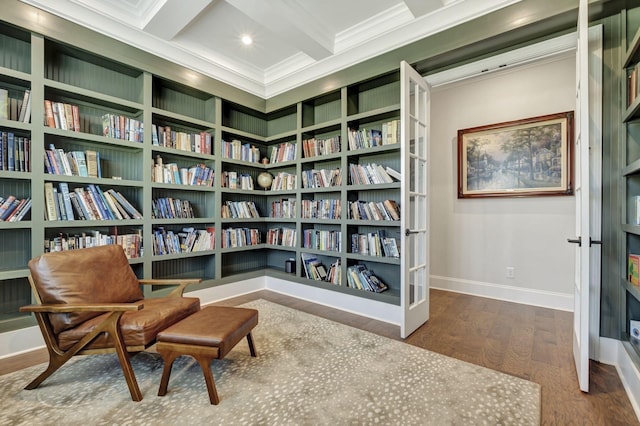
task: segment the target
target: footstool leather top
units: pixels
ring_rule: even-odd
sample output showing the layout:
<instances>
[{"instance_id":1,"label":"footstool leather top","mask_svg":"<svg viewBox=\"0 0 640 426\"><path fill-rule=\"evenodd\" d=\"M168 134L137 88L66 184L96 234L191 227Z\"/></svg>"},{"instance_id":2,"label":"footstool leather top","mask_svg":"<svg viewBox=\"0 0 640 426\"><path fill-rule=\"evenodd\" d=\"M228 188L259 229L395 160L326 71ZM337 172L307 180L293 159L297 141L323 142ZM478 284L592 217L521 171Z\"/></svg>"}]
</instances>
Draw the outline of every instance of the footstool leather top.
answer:
<instances>
[{"instance_id":1,"label":"footstool leather top","mask_svg":"<svg viewBox=\"0 0 640 426\"><path fill-rule=\"evenodd\" d=\"M258 311L254 309L222 306L208 306L164 330L157 335L157 342L175 343L199 346L217 347L219 351L218 359L221 359L258 324Z\"/></svg>"}]
</instances>

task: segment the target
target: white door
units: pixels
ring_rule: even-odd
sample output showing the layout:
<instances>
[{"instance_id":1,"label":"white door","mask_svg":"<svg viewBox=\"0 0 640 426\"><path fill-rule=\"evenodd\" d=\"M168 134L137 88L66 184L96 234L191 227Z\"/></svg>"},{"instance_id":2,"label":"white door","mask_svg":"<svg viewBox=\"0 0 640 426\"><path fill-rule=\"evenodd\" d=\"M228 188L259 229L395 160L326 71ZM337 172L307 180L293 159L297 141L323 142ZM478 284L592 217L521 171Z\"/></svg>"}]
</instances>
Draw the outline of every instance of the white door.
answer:
<instances>
[{"instance_id":1,"label":"white door","mask_svg":"<svg viewBox=\"0 0 640 426\"><path fill-rule=\"evenodd\" d=\"M588 61L588 23L587 0L580 0L578 20L578 38L576 58L576 97L574 158L576 214L576 238L569 241L576 243L574 290L574 316L573 339L573 352L580 389L587 393L589 389L589 297L590 255L591 237L590 233L589 174L589 84Z\"/></svg>"},{"instance_id":2,"label":"white door","mask_svg":"<svg viewBox=\"0 0 640 426\"><path fill-rule=\"evenodd\" d=\"M429 319L429 214L428 181L429 129L428 125L429 111L429 89L425 79L404 61L400 64L401 76L401 136L402 150L401 171L403 178L401 182L403 198L401 207L403 211L401 225L403 230L402 237L402 246L404 250L401 257L401 303L403 314L400 337L405 338Z\"/></svg>"}]
</instances>

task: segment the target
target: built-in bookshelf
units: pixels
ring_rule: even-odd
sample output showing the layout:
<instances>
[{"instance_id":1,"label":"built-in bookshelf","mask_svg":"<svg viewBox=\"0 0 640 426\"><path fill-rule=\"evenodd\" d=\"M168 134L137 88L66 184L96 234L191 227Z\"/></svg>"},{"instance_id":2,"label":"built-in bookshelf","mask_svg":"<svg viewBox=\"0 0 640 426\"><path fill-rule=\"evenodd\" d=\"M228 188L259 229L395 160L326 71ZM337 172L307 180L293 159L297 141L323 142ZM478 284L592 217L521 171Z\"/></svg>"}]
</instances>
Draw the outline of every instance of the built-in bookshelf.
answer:
<instances>
[{"instance_id":1,"label":"built-in bookshelf","mask_svg":"<svg viewBox=\"0 0 640 426\"><path fill-rule=\"evenodd\" d=\"M400 114L399 71L306 99L273 112L264 112L224 99L221 95L171 80L157 68L141 69L139 64L122 56L109 58L0 22L0 89L5 89L9 105L7 117L0 116L0 135L11 134L17 142L18 163L0 162L0 219L5 201L29 206L17 220L0 220L0 251L4 260L0 274L0 330L12 330L33 323L17 309L31 302L27 264L31 258L47 251L74 250L101 244L122 244L135 274L141 278L201 277L197 290L266 275L304 285L389 304L400 305L400 243L401 187L399 181L401 147L397 135ZM348 282L349 270L374 275L387 285L380 293ZM393 206L394 211L367 217L350 215L351 205L364 208ZM312 257L323 266L313 274L303 260ZM24 98L31 102L29 120L20 114ZM352 250L353 237L368 248ZM356 134L366 142L350 143ZM148 294L166 291L152 286Z\"/></svg>"},{"instance_id":2,"label":"built-in bookshelf","mask_svg":"<svg viewBox=\"0 0 640 426\"><path fill-rule=\"evenodd\" d=\"M622 230L624 235L626 256L619 266L625 272L621 274L621 305L620 319L621 339L630 356L636 363L640 362L640 338L631 335L630 320L640 321L640 289L630 267L632 258L640 253L640 223L638 219L638 202L640 195L640 122L640 90L638 80L638 72L640 65L640 7L622 12L623 19L627 24L622 26L626 30L623 36L623 40L627 40L627 49L623 65L624 73L627 77L623 91L627 95L622 97L623 118L624 130L622 137L624 142L622 150L625 160L621 178L624 183L624 190L626 205L622 219Z\"/></svg>"}]
</instances>

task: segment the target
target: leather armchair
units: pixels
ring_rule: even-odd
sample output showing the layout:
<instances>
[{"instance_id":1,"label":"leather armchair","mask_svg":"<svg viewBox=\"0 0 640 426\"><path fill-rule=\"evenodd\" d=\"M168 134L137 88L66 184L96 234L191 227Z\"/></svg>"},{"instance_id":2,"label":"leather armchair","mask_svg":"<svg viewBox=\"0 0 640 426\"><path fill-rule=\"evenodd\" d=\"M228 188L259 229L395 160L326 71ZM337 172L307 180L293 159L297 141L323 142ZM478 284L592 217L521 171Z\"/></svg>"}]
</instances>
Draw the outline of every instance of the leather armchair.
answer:
<instances>
[{"instance_id":1,"label":"leather armchair","mask_svg":"<svg viewBox=\"0 0 640 426\"><path fill-rule=\"evenodd\" d=\"M121 247L115 244L99 247L43 254L29 261L30 275L29 279L36 304L22 307L20 311L34 313L44 338L49 355L49 364L46 370L26 386L27 390L36 388L46 379L75 355L115 352L119 359L133 401L143 400L130 361L130 354L142 351L154 344L158 333L171 325L200 310L200 299L183 297L183 292L186 286L200 281L200 279L140 280L135 276ZM176 287L167 297L144 298L140 285L171 285Z\"/></svg>"}]
</instances>

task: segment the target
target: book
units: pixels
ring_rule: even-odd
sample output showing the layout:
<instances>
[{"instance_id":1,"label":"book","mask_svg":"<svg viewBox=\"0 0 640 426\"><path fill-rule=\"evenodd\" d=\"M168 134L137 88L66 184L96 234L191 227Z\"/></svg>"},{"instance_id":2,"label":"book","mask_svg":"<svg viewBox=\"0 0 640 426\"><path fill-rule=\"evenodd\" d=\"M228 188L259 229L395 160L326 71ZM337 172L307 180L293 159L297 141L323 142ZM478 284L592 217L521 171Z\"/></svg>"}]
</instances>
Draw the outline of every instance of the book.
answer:
<instances>
[{"instance_id":1,"label":"book","mask_svg":"<svg viewBox=\"0 0 640 426\"><path fill-rule=\"evenodd\" d=\"M640 225L640 196L631 196L629 202L629 216L628 220L629 224L634 225Z\"/></svg>"},{"instance_id":2,"label":"book","mask_svg":"<svg viewBox=\"0 0 640 426\"><path fill-rule=\"evenodd\" d=\"M57 221L58 217L55 198L54 197L54 190L52 182L45 182L44 187L45 195L46 217L47 221Z\"/></svg>"},{"instance_id":3,"label":"book","mask_svg":"<svg viewBox=\"0 0 640 426\"><path fill-rule=\"evenodd\" d=\"M10 105L9 97L9 93L7 89L0 89L0 119L9 119L9 103Z\"/></svg>"},{"instance_id":4,"label":"book","mask_svg":"<svg viewBox=\"0 0 640 426\"><path fill-rule=\"evenodd\" d=\"M7 131L6 135L7 135L6 141L7 149L7 166L6 170L11 171L15 171L15 138L13 133Z\"/></svg>"},{"instance_id":5,"label":"book","mask_svg":"<svg viewBox=\"0 0 640 426\"><path fill-rule=\"evenodd\" d=\"M91 150L85 150L85 158L87 170L88 177L92 177L96 178L99 177L98 172L97 160L98 156L97 151Z\"/></svg>"},{"instance_id":6,"label":"book","mask_svg":"<svg viewBox=\"0 0 640 426\"><path fill-rule=\"evenodd\" d=\"M390 167L386 166L385 169L388 175L395 179L399 181L401 181L401 174L397 171Z\"/></svg>"},{"instance_id":7,"label":"book","mask_svg":"<svg viewBox=\"0 0 640 426\"><path fill-rule=\"evenodd\" d=\"M22 122L28 123L30 119L30 90L25 90L21 106L19 115L18 120Z\"/></svg>"},{"instance_id":8,"label":"book","mask_svg":"<svg viewBox=\"0 0 640 426\"><path fill-rule=\"evenodd\" d=\"M87 217L85 217L85 214L78 200L78 194L75 192L70 192L69 195L70 201L73 209L74 215L74 217L77 217L79 221L80 220L87 220Z\"/></svg>"},{"instance_id":9,"label":"book","mask_svg":"<svg viewBox=\"0 0 640 426\"><path fill-rule=\"evenodd\" d=\"M44 100L45 116L45 124L47 127L54 128L56 127L56 122L54 117L53 106L52 101L48 100Z\"/></svg>"},{"instance_id":10,"label":"book","mask_svg":"<svg viewBox=\"0 0 640 426\"><path fill-rule=\"evenodd\" d=\"M632 284L637 286L640 285L640 255L632 254L628 254L628 281Z\"/></svg>"}]
</instances>

